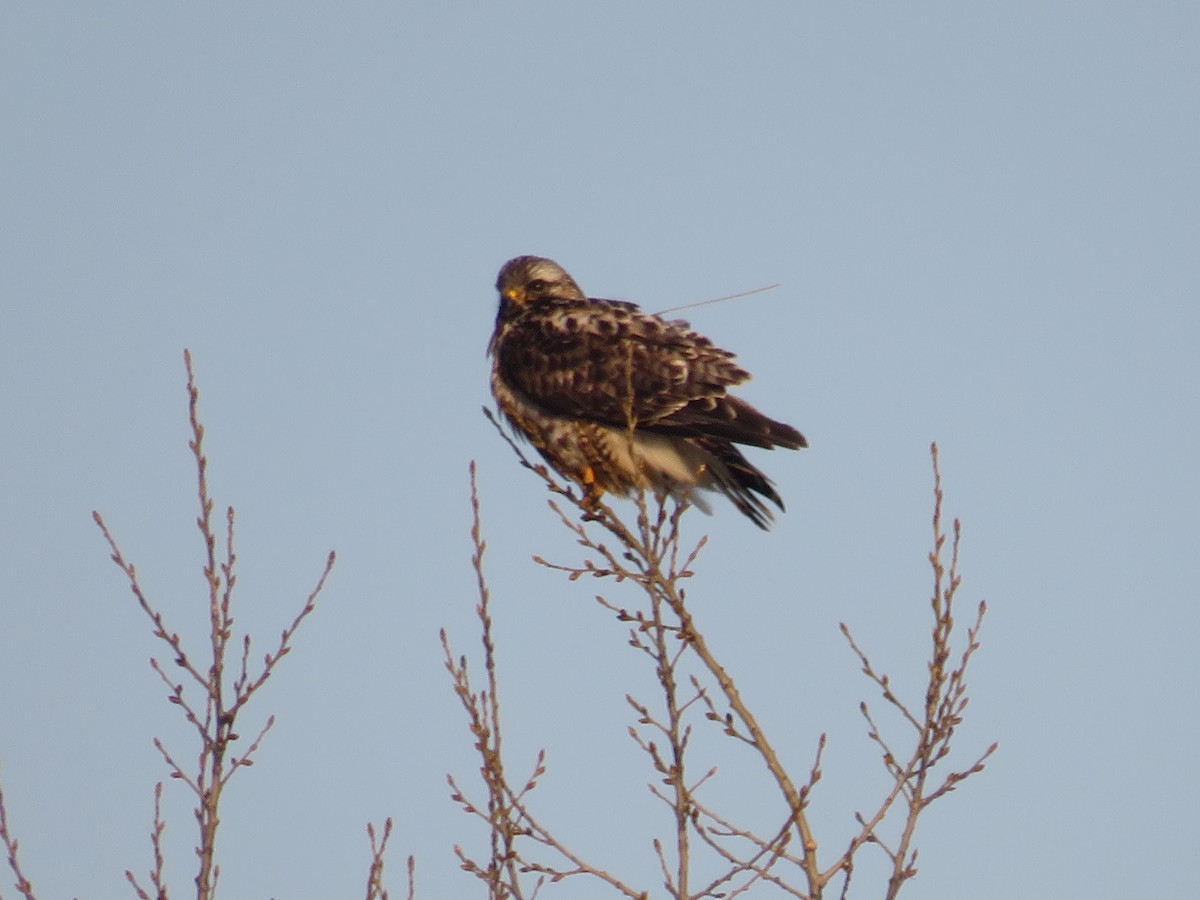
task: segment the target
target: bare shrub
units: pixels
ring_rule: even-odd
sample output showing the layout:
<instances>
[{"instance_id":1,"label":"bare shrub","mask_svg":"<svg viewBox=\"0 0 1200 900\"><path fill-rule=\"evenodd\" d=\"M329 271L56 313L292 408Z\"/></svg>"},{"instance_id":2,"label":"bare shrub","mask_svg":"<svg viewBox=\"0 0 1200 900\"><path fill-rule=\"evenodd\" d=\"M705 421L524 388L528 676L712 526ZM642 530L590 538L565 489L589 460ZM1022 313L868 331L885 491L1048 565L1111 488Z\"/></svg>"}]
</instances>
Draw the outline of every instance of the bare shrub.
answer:
<instances>
[{"instance_id":1,"label":"bare shrub","mask_svg":"<svg viewBox=\"0 0 1200 900\"><path fill-rule=\"evenodd\" d=\"M654 776L649 788L669 812L669 834L651 840L666 895L673 898L735 897L768 885L781 895L818 900L840 879L841 897L848 897L857 856L868 843L884 852L891 872L882 894L891 899L916 872L915 832L919 816L934 802L983 769L996 743L965 765L950 762L952 743L967 707L966 676L986 608L981 602L963 640L954 623L960 525L955 519L948 562L942 520L943 497L936 445L931 448L934 475L932 627L927 686L919 704L898 697L887 675L878 673L845 624L840 627L866 675L912 730L906 735L884 736L865 702L860 707L888 774L890 788L871 811L853 813L858 832L835 856L823 858L807 812L821 776L825 734L816 735L812 766L805 773L790 773L725 664L717 659L687 603L685 587L706 539L687 549L681 545L680 523L688 502L637 495L635 520L629 524L608 505L531 460L502 431L522 465L538 474L551 496L550 506L583 552L578 562L563 564L534 559L574 581L585 576L631 585L621 603L602 595L595 599L628 629L628 642L653 669L659 690L652 703L626 695L634 719L629 730ZM497 662L473 463L471 477L473 562L480 590L477 611L483 638L483 685L475 686L466 655L454 655L447 634L442 634L446 663L480 757L485 800L477 801L451 776L452 798L468 813L488 823L490 855L478 860L456 847L462 867L485 884L491 898L534 898L545 884L583 876L629 898L649 898L651 890L590 860L587 854L566 846L533 808L531 797L546 769L544 750L527 766L527 775L512 777L503 752ZM707 802L703 789L717 769L697 761L692 737L706 723L743 747L775 789L774 825L764 829L737 823ZM897 821L898 839L886 839L882 825Z\"/></svg>"},{"instance_id":2,"label":"bare shrub","mask_svg":"<svg viewBox=\"0 0 1200 900\"><path fill-rule=\"evenodd\" d=\"M251 662L253 641L249 633L235 639L233 597L237 580L233 506L226 509L220 543L212 518L214 506L207 483L208 461L203 449L204 428L198 414L199 394L189 353L185 350L191 450L197 473L199 512L196 522L204 545L203 575L206 589L209 629L201 649L193 651L184 637L170 628L161 612L143 590L134 564L125 558L100 512L92 515L142 611L150 621L152 634L167 647L167 663L152 657L152 669L167 689L167 700L179 710L195 735L198 747L182 756L155 737L154 741L172 780L182 783L195 799L194 815L198 826L195 849L198 865L194 881L197 900L214 898L220 873L216 850L222 797L236 771L249 767L276 718L268 715L247 745L239 730L250 701L276 671L282 659L290 653L295 632L312 613L336 559L331 551L311 592L261 661ZM167 825L162 814L163 781L155 785L151 834L152 866L142 879L126 869L125 877L140 900L167 900L162 837ZM366 892L367 900L386 900L388 894L383 885L383 858L393 825L389 818L379 834L368 824L371 855ZM0 791L0 833L18 889L27 900L34 899L33 885L23 874L17 858L18 842L9 832L3 795ZM409 899L413 897L413 862L409 860Z\"/></svg>"}]
</instances>

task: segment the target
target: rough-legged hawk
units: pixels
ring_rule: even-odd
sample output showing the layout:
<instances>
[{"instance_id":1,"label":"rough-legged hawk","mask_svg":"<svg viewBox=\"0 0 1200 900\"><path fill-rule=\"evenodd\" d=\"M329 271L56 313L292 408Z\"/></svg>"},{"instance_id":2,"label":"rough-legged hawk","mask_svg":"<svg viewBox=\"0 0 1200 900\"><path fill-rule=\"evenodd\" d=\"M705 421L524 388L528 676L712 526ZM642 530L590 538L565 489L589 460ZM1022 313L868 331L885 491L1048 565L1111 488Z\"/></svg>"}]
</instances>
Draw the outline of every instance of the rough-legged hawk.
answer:
<instances>
[{"instance_id":1,"label":"rough-legged hawk","mask_svg":"<svg viewBox=\"0 0 1200 900\"><path fill-rule=\"evenodd\" d=\"M750 377L729 352L719 348L682 321L667 321L626 302L588 298L564 269L550 259L524 255L506 262L498 274L499 310L489 348L493 361L491 388L502 413L555 469L597 496L604 490L623 495L641 487L682 497L707 508L692 492L700 487L721 492L761 528L767 528L773 518L762 497L784 509L772 482L743 456L736 444L797 449L808 445L797 429L766 417L748 403L726 392Z\"/></svg>"}]
</instances>

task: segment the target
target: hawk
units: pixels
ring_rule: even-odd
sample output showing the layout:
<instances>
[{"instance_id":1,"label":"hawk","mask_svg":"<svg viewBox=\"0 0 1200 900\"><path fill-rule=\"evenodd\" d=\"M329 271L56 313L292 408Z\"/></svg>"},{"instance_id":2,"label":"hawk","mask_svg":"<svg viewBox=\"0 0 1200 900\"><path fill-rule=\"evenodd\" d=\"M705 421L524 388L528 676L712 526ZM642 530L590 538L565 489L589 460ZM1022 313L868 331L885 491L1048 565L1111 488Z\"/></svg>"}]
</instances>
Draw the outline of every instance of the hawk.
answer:
<instances>
[{"instance_id":1,"label":"hawk","mask_svg":"<svg viewBox=\"0 0 1200 900\"><path fill-rule=\"evenodd\" d=\"M708 511L707 505L693 494L698 487L722 493L758 526L767 529L774 518L763 500L785 508L771 481L744 457L738 446L806 448L806 439L793 427L769 418L727 390L751 378L734 360L734 354L720 348L679 320L666 320L623 301L588 298L562 266L547 258L523 256L507 261L498 274L499 308L488 351L492 359L491 388L501 413L558 472L580 484L593 499L608 491L621 496L642 488L686 499Z\"/></svg>"}]
</instances>

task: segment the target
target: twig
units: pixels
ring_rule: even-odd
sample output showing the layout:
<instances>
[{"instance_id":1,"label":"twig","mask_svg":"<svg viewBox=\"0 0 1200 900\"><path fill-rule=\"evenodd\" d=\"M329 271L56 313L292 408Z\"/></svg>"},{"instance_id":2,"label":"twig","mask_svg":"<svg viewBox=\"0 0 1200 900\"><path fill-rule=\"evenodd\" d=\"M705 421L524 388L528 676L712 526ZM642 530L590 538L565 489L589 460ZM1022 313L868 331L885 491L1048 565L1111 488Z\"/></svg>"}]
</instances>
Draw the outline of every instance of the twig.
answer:
<instances>
[{"instance_id":1,"label":"twig","mask_svg":"<svg viewBox=\"0 0 1200 900\"><path fill-rule=\"evenodd\" d=\"M369 867L366 900L389 900L389 895L383 883L384 857L393 827L393 820L389 816L385 821L382 831L378 836L373 823L368 823L367 828L371 851L371 861ZM409 900L412 900L414 889L414 858L410 855L408 863Z\"/></svg>"},{"instance_id":2,"label":"twig","mask_svg":"<svg viewBox=\"0 0 1200 900\"><path fill-rule=\"evenodd\" d=\"M454 847L463 869L486 883L492 898L524 898L521 874L539 875L529 896L534 898L547 877L554 882L576 874L587 874L602 880L634 900L645 896L572 852L535 819L526 806L526 800L545 771L544 752L539 754L531 776L517 790L512 787L503 761L496 653L492 632L490 596L483 573L483 559L486 548L481 525L475 464L471 463L472 557L480 599L475 609L482 628L486 688L477 692L472 686L466 656L454 656L445 630L440 633L443 650L456 695L468 717L469 727L481 759L481 770L488 798L482 806L471 801L450 775L451 799L469 813L489 823L490 855L486 863L475 862L461 847ZM521 842L525 837L556 852L575 867L568 871L526 858Z\"/></svg>"},{"instance_id":3,"label":"twig","mask_svg":"<svg viewBox=\"0 0 1200 900\"><path fill-rule=\"evenodd\" d=\"M126 560L99 511L92 515L110 549L113 562L122 570L139 605L152 624L152 634L168 646L175 666L187 675L178 683L157 658L151 658L151 666L168 689L168 701L180 708L186 721L195 729L199 742L195 772L187 771L157 738L154 742L174 779L183 781L196 797L195 815L200 833L196 848L200 868L195 878L197 897L204 900L213 896L219 874L215 856L221 794L236 770L253 765L253 758L275 718L270 716L241 756L230 755L232 744L241 738L235 728L239 714L288 653L300 624L311 614L335 562L335 554L330 552L318 580L297 614L282 632L276 649L265 654L260 670L250 671L251 636L247 634L241 640L240 666L231 682L226 677L230 643L233 638L233 594L236 583L235 518L233 507L226 508L222 555L218 558L216 533L212 523L213 504L207 481L208 461L203 449L204 428L198 413L199 398L190 353L185 351L191 451L197 472L197 494L200 510L196 522L205 548L203 571L208 593L208 662L202 665L194 662L178 633L171 631L142 589L135 565ZM151 834L157 863L150 877L160 900L167 896L162 877L161 845L160 786L156 793L155 829ZM131 874L126 875L137 891L142 892ZM189 686L197 691L201 700L188 693Z\"/></svg>"},{"instance_id":4,"label":"twig","mask_svg":"<svg viewBox=\"0 0 1200 900\"><path fill-rule=\"evenodd\" d=\"M8 865L16 880L14 887L27 900L36 900L32 884L23 873L18 859L19 842L11 833L8 825L6 804L2 786L0 786L0 840L3 844L6 852Z\"/></svg>"},{"instance_id":5,"label":"twig","mask_svg":"<svg viewBox=\"0 0 1200 900\"><path fill-rule=\"evenodd\" d=\"M903 884L917 874L914 841L919 816L932 802L950 792L965 779L980 772L999 745L992 743L968 768L951 772L931 787L930 776L937 765L950 755L952 740L967 704L965 675L970 661L979 647L978 636L987 604L979 603L974 624L967 629L967 644L954 667L950 665L954 635L954 598L962 580L958 572L961 526L957 518L953 523L949 567L942 561L946 537L942 525L943 492L936 444L930 446L934 477L933 545L929 558L934 577L930 604L933 620L928 678L919 716L893 693L888 675L878 674L843 622L841 629L864 672L878 687L883 697L918 734L912 752L902 760L893 751L864 702L859 708L868 724L868 737L882 750L882 760L894 783L870 819L856 813L860 829L841 858L822 875L825 881L844 871L843 898L847 893L856 851L868 841L880 847L891 863L886 898L896 898ZM878 828L901 797L906 812L895 848L881 839Z\"/></svg>"}]
</instances>

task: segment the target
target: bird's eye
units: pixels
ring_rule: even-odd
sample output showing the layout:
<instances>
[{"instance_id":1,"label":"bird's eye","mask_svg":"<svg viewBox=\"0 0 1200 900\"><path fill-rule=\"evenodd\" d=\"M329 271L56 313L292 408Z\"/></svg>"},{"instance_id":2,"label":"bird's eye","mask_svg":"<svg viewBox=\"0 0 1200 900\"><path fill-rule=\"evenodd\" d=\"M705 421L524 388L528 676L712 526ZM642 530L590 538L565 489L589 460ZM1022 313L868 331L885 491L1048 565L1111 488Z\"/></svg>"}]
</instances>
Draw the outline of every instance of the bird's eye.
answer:
<instances>
[{"instance_id":1,"label":"bird's eye","mask_svg":"<svg viewBox=\"0 0 1200 900\"><path fill-rule=\"evenodd\" d=\"M534 279L529 282L528 289L531 292L542 292L549 286L547 281L540 279Z\"/></svg>"}]
</instances>

